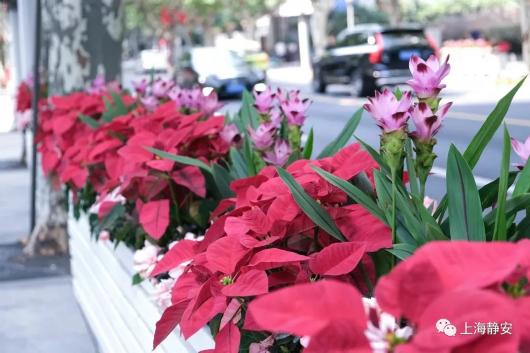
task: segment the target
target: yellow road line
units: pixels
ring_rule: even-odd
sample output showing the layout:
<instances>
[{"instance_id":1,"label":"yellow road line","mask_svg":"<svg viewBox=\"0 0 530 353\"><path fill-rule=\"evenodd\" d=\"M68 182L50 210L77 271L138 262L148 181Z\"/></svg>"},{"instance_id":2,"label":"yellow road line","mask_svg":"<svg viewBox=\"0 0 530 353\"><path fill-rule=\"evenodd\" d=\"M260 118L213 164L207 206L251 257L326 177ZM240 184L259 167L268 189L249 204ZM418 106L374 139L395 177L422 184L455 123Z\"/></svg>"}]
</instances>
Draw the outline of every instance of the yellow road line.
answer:
<instances>
[{"instance_id":1,"label":"yellow road line","mask_svg":"<svg viewBox=\"0 0 530 353\"><path fill-rule=\"evenodd\" d=\"M342 106L346 106L359 107L368 102L367 100L362 98L342 98L326 96L316 95L312 95L308 97L314 101L324 103L337 104ZM448 118L464 120L475 121L485 121L488 117L484 115L472 113L461 112L450 110L447 116ZM509 125L522 126L526 127L530 127L530 119L526 120L522 119L510 118L505 118L504 121Z\"/></svg>"}]
</instances>

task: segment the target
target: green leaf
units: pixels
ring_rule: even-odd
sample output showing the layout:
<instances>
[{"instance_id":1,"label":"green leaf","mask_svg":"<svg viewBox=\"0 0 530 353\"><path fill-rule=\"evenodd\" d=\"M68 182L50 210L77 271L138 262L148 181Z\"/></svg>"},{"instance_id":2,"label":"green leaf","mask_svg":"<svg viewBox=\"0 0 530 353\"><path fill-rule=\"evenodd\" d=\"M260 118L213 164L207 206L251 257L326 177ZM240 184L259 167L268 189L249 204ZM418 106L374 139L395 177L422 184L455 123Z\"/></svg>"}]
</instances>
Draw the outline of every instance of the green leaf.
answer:
<instances>
[{"instance_id":1,"label":"green leaf","mask_svg":"<svg viewBox=\"0 0 530 353\"><path fill-rule=\"evenodd\" d=\"M224 126L225 124L225 126L232 122L232 119L229 112L227 112L225 116Z\"/></svg>"},{"instance_id":2,"label":"green leaf","mask_svg":"<svg viewBox=\"0 0 530 353\"><path fill-rule=\"evenodd\" d=\"M524 169L523 169L515 186L515 187L512 198L521 195L530 191L530 158L529 158L525 165Z\"/></svg>"},{"instance_id":3,"label":"green leaf","mask_svg":"<svg viewBox=\"0 0 530 353\"><path fill-rule=\"evenodd\" d=\"M391 249L384 249L388 252L392 254L398 258L402 260L404 260L409 257L412 256L417 248L411 245L407 244L394 244L393 248Z\"/></svg>"},{"instance_id":4,"label":"green leaf","mask_svg":"<svg viewBox=\"0 0 530 353\"><path fill-rule=\"evenodd\" d=\"M374 189L371 182L365 172L364 171L353 177L352 181L350 182L364 193L369 196L372 200L376 201L376 197Z\"/></svg>"},{"instance_id":5,"label":"green leaf","mask_svg":"<svg viewBox=\"0 0 530 353\"><path fill-rule=\"evenodd\" d=\"M337 227L330 216L323 207L309 196L291 174L290 174L282 168L276 167L277 172L282 180L289 188L296 202L305 214L317 225L332 236L341 241L347 241L347 240Z\"/></svg>"},{"instance_id":6,"label":"green leaf","mask_svg":"<svg viewBox=\"0 0 530 353\"><path fill-rule=\"evenodd\" d=\"M376 271L377 279L389 273L393 268L393 262L394 256L386 251L388 249L381 249L374 253L369 253L374 263Z\"/></svg>"},{"instance_id":7,"label":"green leaf","mask_svg":"<svg viewBox=\"0 0 530 353\"><path fill-rule=\"evenodd\" d=\"M132 284L133 286L136 285L140 284L143 280L138 273L134 275L132 279Z\"/></svg>"},{"instance_id":8,"label":"green leaf","mask_svg":"<svg viewBox=\"0 0 530 353\"><path fill-rule=\"evenodd\" d=\"M472 140L463 155L470 168L473 169L478 162L481 155L486 147L501 124L506 114L515 95L526 79L526 76L507 94L499 101L494 109Z\"/></svg>"},{"instance_id":9,"label":"green leaf","mask_svg":"<svg viewBox=\"0 0 530 353\"><path fill-rule=\"evenodd\" d=\"M230 184L233 180L233 179L229 172L224 168L218 164L213 163L212 168L213 172L213 176L218 189L223 199L235 197L235 193L230 189Z\"/></svg>"},{"instance_id":10,"label":"green leaf","mask_svg":"<svg viewBox=\"0 0 530 353\"><path fill-rule=\"evenodd\" d=\"M120 203L118 203L104 216L101 222L101 224L100 229L104 230L106 229L110 229L113 224L121 217L124 215L125 211L125 207Z\"/></svg>"},{"instance_id":11,"label":"green leaf","mask_svg":"<svg viewBox=\"0 0 530 353\"><path fill-rule=\"evenodd\" d=\"M212 169L208 165L201 161L197 159L192 158L178 155L171 154L164 151L149 147L144 146L145 149L159 156L182 164L189 165L193 165L198 167L212 174Z\"/></svg>"},{"instance_id":12,"label":"green leaf","mask_svg":"<svg viewBox=\"0 0 530 353\"><path fill-rule=\"evenodd\" d=\"M497 205L498 212L497 213L494 231L493 240L500 241L507 241L506 217L505 210L507 194L510 163L510 157L511 149L510 136L505 123L504 128L504 139L501 163L501 167Z\"/></svg>"},{"instance_id":13,"label":"green leaf","mask_svg":"<svg viewBox=\"0 0 530 353\"><path fill-rule=\"evenodd\" d=\"M316 166L310 165L311 168L317 172L320 176L333 185L337 187L346 193L350 197L363 207L369 212L383 222L384 224L389 225L384 212L370 197L355 186L344 180L331 174Z\"/></svg>"},{"instance_id":14,"label":"green leaf","mask_svg":"<svg viewBox=\"0 0 530 353\"><path fill-rule=\"evenodd\" d=\"M346 145L349 140L352 136L360 121L365 108L360 108L356 111L346 124L342 131L339 134L336 139L326 146L322 151L316 158L319 159L333 156L335 154Z\"/></svg>"},{"instance_id":15,"label":"green leaf","mask_svg":"<svg viewBox=\"0 0 530 353\"><path fill-rule=\"evenodd\" d=\"M497 200L498 196L500 177L482 187L479 191L479 195L481 200L482 210L492 206ZM514 182L516 178L520 171L511 171L508 175L508 182L507 187L509 188Z\"/></svg>"},{"instance_id":16,"label":"green leaf","mask_svg":"<svg viewBox=\"0 0 530 353\"><path fill-rule=\"evenodd\" d=\"M252 95L247 90L243 90L242 99L241 114L240 112L242 122L245 129L250 125L255 131L259 125L258 118L258 114L257 110L253 107L254 100Z\"/></svg>"},{"instance_id":17,"label":"green leaf","mask_svg":"<svg viewBox=\"0 0 530 353\"><path fill-rule=\"evenodd\" d=\"M398 86L398 88L395 90L394 94L397 100L400 101L403 95L402 91L401 91Z\"/></svg>"},{"instance_id":18,"label":"green leaf","mask_svg":"<svg viewBox=\"0 0 530 353\"><path fill-rule=\"evenodd\" d=\"M530 193L526 193L513 198L506 201L505 212L507 217L514 215L523 210L530 209ZM484 217L484 222L487 227L493 226L496 219L496 215L499 209L494 209Z\"/></svg>"},{"instance_id":19,"label":"green leaf","mask_svg":"<svg viewBox=\"0 0 530 353\"><path fill-rule=\"evenodd\" d=\"M230 150L230 155L234 171L238 179L242 179L248 177L247 172L247 166L245 161L243 157L239 151L235 148L233 146Z\"/></svg>"},{"instance_id":20,"label":"green leaf","mask_svg":"<svg viewBox=\"0 0 530 353\"><path fill-rule=\"evenodd\" d=\"M257 175L256 167L255 167L253 150L251 144L250 139L246 137L244 139L244 144L245 160L246 164L247 174L249 177Z\"/></svg>"},{"instance_id":21,"label":"green leaf","mask_svg":"<svg viewBox=\"0 0 530 353\"><path fill-rule=\"evenodd\" d=\"M284 140L288 140L289 138L289 131L287 121L285 117L281 120L280 127L280 133L279 131L280 137Z\"/></svg>"},{"instance_id":22,"label":"green leaf","mask_svg":"<svg viewBox=\"0 0 530 353\"><path fill-rule=\"evenodd\" d=\"M109 92L113 99L113 101L115 108L115 114L118 116L122 116L127 114L128 112L127 108L122 98L117 92L110 90Z\"/></svg>"},{"instance_id":23,"label":"green leaf","mask_svg":"<svg viewBox=\"0 0 530 353\"><path fill-rule=\"evenodd\" d=\"M301 154L300 150L297 149L293 151L292 151L289 157L284 166L285 167L287 167L296 161L302 159L302 152Z\"/></svg>"},{"instance_id":24,"label":"green leaf","mask_svg":"<svg viewBox=\"0 0 530 353\"><path fill-rule=\"evenodd\" d=\"M242 121L241 119L241 115L238 113L236 113L233 118L232 121L237 127L240 134L242 134L246 131L246 127L244 126Z\"/></svg>"},{"instance_id":25,"label":"green leaf","mask_svg":"<svg viewBox=\"0 0 530 353\"><path fill-rule=\"evenodd\" d=\"M79 117L80 120L93 129L96 129L100 127L101 125L98 121L86 115L80 114Z\"/></svg>"},{"instance_id":26,"label":"green leaf","mask_svg":"<svg viewBox=\"0 0 530 353\"><path fill-rule=\"evenodd\" d=\"M126 142L127 140L127 138L123 135L120 134L113 131L107 131L108 134L123 142Z\"/></svg>"},{"instance_id":27,"label":"green leaf","mask_svg":"<svg viewBox=\"0 0 530 353\"><path fill-rule=\"evenodd\" d=\"M426 229L427 240L434 240L429 238L429 230L428 226L431 226L430 232L432 237L433 236L439 240L447 239L443 233L435 219L432 215L431 211L425 207L422 201L415 195L410 195L418 211L421 218L421 222L425 225Z\"/></svg>"},{"instance_id":28,"label":"green leaf","mask_svg":"<svg viewBox=\"0 0 530 353\"><path fill-rule=\"evenodd\" d=\"M450 239L449 238L445 236L438 225L435 226L429 223L426 223L426 228L427 240L430 241L447 241Z\"/></svg>"},{"instance_id":29,"label":"green leaf","mask_svg":"<svg viewBox=\"0 0 530 353\"><path fill-rule=\"evenodd\" d=\"M447 182L450 228L451 240L486 241L486 237L480 200L476 184L471 169L464 158L452 143L449 152L447 166Z\"/></svg>"},{"instance_id":30,"label":"green leaf","mask_svg":"<svg viewBox=\"0 0 530 353\"><path fill-rule=\"evenodd\" d=\"M471 170L473 170L480 158L484 150L489 143L501 124L508 110L515 95L526 79L525 77L509 92L499 101L495 107L468 146L463 156L465 160L468 164ZM435 219L444 213L448 206L446 194L442 200L435 214Z\"/></svg>"},{"instance_id":31,"label":"green leaf","mask_svg":"<svg viewBox=\"0 0 530 353\"><path fill-rule=\"evenodd\" d=\"M383 171L388 175L392 174L389 167L378 152L369 145L368 144L364 142L356 136L354 136L362 146L370 155L379 165L380 166L382 171Z\"/></svg>"},{"instance_id":32,"label":"green leaf","mask_svg":"<svg viewBox=\"0 0 530 353\"><path fill-rule=\"evenodd\" d=\"M311 128L308 137L304 146L302 155L302 159L306 159L310 160L311 158L313 147L313 141L314 137L313 128Z\"/></svg>"},{"instance_id":33,"label":"green leaf","mask_svg":"<svg viewBox=\"0 0 530 353\"><path fill-rule=\"evenodd\" d=\"M407 138L405 144L405 150L407 154L406 159L407 170L409 177L409 181L410 189L411 193L419 197L420 193L414 164L412 156L413 156L412 142L411 139Z\"/></svg>"},{"instance_id":34,"label":"green leaf","mask_svg":"<svg viewBox=\"0 0 530 353\"><path fill-rule=\"evenodd\" d=\"M527 216L517 225L516 230L516 237L515 241L517 241L524 238L530 239L530 216Z\"/></svg>"}]
</instances>

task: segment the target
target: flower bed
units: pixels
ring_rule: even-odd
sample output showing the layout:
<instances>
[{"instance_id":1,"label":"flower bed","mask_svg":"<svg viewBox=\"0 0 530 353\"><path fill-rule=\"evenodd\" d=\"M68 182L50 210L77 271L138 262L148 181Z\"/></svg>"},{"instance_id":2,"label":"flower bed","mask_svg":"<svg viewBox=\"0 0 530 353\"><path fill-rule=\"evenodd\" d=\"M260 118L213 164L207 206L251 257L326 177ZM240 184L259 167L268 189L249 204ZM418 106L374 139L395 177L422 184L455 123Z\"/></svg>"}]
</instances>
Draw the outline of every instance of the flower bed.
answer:
<instances>
[{"instance_id":1,"label":"flower bed","mask_svg":"<svg viewBox=\"0 0 530 353\"><path fill-rule=\"evenodd\" d=\"M83 215L77 220L71 215L69 219L69 224L71 263L74 293L95 335L101 352L149 352L152 347L151 341L154 334L154 327L160 317L161 309L153 299L155 288L151 283L146 281L136 286L131 286L131 279L135 273L132 267L134 252L122 244L115 249L113 243L102 241L96 242L92 240L87 216ZM156 352L170 352L174 351L195 353L214 346L213 340L208 329L204 328L186 342L179 335L177 329Z\"/></svg>"},{"instance_id":2,"label":"flower bed","mask_svg":"<svg viewBox=\"0 0 530 353\"><path fill-rule=\"evenodd\" d=\"M440 105L441 82L449 73L451 66L432 57L425 61L413 55L410 64L414 79L409 82L413 92L378 92L364 107L382 130L380 152L361 142L345 146L362 116L362 109L356 112L339 135L312 161L313 131L302 147L302 128L310 102L298 98L298 92L244 92L241 110L232 118L214 114L219 107L215 94L204 96L200 90L181 90L170 82L138 83L136 98L107 88L98 81L88 94L74 94L66 98L54 97L41 109L39 142L45 172L72 192L72 216L78 219L86 212L90 233L107 257L110 241L116 246L118 259L124 246L137 250L129 261L135 273L131 282L142 289L151 281L159 305L165 309L154 330L154 348L175 339L176 328L194 348L194 336L212 332L216 348L201 347L216 353L336 352L525 351L530 341L528 279L530 272L530 216L515 222L518 212L530 209L530 168L528 164L528 144L511 140L505 127L501 177L478 191L472 171L485 147L499 126L520 84L503 98L462 155L453 145L448 154L448 194L437 204L424 205L425 187L435 159L436 136L452 103ZM471 322L490 322L490 333L477 331L473 337L450 338ZM526 163L515 171L509 171L511 144ZM74 249L81 249L84 242L73 239ZM516 188L508 199L507 190L514 183ZM504 329L493 333L493 323ZM415 132L407 123L412 117ZM116 300L109 296L102 305Z\"/></svg>"}]
</instances>

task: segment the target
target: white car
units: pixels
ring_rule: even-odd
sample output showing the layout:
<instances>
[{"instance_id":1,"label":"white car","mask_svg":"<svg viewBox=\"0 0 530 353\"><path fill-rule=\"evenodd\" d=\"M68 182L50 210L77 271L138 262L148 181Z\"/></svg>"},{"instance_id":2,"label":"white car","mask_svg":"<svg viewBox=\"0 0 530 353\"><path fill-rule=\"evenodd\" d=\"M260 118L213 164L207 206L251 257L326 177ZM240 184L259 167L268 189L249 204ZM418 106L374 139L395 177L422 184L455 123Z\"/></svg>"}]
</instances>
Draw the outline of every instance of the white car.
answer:
<instances>
[{"instance_id":1,"label":"white car","mask_svg":"<svg viewBox=\"0 0 530 353\"><path fill-rule=\"evenodd\" d=\"M150 72L153 68L157 72L167 72L168 68L168 52L164 50L152 49L148 50L144 50L140 52L140 57L138 63L137 71L145 73Z\"/></svg>"}]
</instances>

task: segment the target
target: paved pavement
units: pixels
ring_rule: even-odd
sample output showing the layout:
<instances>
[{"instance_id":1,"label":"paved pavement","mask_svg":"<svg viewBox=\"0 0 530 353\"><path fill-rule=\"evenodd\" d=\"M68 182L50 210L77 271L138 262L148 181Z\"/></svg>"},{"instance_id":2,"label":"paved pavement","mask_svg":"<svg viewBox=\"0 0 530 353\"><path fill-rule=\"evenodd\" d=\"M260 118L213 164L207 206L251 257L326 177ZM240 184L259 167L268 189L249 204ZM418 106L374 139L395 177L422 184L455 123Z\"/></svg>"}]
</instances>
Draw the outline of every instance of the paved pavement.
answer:
<instances>
[{"instance_id":1,"label":"paved pavement","mask_svg":"<svg viewBox=\"0 0 530 353\"><path fill-rule=\"evenodd\" d=\"M71 279L70 275L43 277L58 274L64 274L66 271L55 270L56 265L51 258L38 262L41 266L44 262L49 268L35 268L25 264L8 262L7 256L13 256L13 250L19 250L18 241L29 234L29 216L30 176L27 168L15 167L15 163L20 157L22 142L20 133L0 133L0 310L0 352L5 353L93 353L97 352L96 345L72 292ZM2 281L2 278L25 278L29 277L41 277L32 279ZM19 276L13 276L18 271Z\"/></svg>"}]
</instances>

